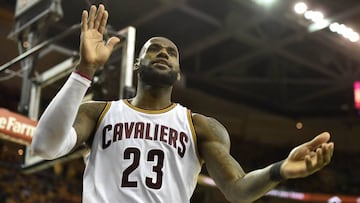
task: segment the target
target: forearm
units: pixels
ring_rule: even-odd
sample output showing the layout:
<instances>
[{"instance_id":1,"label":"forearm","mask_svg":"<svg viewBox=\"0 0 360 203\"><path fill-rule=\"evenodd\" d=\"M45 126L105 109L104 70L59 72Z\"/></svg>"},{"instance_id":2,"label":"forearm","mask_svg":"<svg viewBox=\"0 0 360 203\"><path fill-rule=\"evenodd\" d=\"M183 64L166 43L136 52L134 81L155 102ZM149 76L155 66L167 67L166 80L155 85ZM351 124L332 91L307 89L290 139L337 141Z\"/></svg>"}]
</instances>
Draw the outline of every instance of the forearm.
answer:
<instances>
[{"instance_id":1,"label":"forearm","mask_svg":"<svg viewBox=\"0 0 360 203\"><path fill-rule=\"evenodd\" d=\"M273 164L262 169L256 170L246 174L240 165L230 154L230 141L229 136L225 128L218 122L214 119L196 114L192 117L197 136L199 139L198 143L200 155L205 161L207 170L216 183L218 187L229 201L234 202L252 202L264 195L278 184L282 178L280 171L282 164Z\"/></svg>"},{"instance_id":2,"label":"forearm","mask_svg":"<svg viewBox=\"0 0 360 203\"><path fill-rule=\"evenodd\" d=\"M72 74L58 93L51 102L42 115L36 128L32 141L31 148L33 153L47 159L53 159L63 155L70 151L75 146L76 140L76 132L72 127L80 104L87 90L90 85L90 81L73 72Z\"/></svg>"},{"instance_id":3,"label":"forearm","mask_svg":"<svg viewBox=\"0 0 360 203\"><path fill-rule=\"evenodd\" d=\"M277 163L273 164L262 169L252 171L236 181L230 186L231 190L230 194L232 194L231 201L236 203L243 202L251 202L257 200L269 191L278 185L283 179L280 174L280 168L282 161Z\"/></svg>"}]
</instances>

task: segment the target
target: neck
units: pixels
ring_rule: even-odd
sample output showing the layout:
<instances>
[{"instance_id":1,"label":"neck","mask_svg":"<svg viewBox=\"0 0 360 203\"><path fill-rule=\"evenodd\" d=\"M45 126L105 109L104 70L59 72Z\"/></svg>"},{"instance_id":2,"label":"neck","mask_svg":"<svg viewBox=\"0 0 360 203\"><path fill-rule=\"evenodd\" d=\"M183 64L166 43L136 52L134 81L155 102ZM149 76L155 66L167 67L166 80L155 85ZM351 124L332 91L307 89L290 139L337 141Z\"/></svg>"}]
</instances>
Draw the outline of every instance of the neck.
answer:
<instances>
[{"instance_id":1,"label":"neck","mask_svg":"<svg viewBox=\"0 0 360 203\"><path fill-rule=\"evenodd\" d=\"M172 104L171 97L172 90L172 86L164 87L154 87L143 83L139 81L138 83L136 96L131 100L131 104L139 108L149 110L160 110L168 107Z\"/></svg>"}]
</instances>

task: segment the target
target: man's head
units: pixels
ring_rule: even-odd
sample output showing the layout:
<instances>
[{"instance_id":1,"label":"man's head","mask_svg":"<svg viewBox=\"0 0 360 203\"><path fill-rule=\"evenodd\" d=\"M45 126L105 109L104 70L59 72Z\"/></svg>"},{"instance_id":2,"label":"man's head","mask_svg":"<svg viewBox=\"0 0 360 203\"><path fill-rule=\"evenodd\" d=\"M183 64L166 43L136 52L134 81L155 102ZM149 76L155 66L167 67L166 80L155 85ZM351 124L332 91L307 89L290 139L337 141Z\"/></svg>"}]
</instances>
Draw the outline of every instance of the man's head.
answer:
<instances>
[{"instance_id":1,"label":"man's head","mask_svg":"<svg viewBox=\"0 0 360 203\"><path fill-rule=\"evenodd\" d=\"M176 81L180 79L179 54L178 50L175 44L170 40L166 38L162 37L153 37L146 42L140 51L138 60L135 64L135 69L139 71L139 79L146 84L156 87L161 87L172 86Z\"/></svg>"}]
</instances>

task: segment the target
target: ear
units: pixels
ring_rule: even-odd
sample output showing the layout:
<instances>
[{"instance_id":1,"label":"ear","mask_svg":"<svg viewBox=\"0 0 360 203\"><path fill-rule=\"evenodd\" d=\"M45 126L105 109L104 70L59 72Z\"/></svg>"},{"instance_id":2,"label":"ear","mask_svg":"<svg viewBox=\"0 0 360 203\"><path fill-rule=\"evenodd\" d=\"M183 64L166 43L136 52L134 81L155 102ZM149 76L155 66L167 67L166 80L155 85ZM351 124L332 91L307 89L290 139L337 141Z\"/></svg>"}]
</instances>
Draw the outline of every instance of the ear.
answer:
<instances>
[{"instance_id":1,"label":"ear","mask_svg":"<svg viewBox=\"0 0 360 203\"><path fill-rule=\"evenodd\" d=\"M136 57L134 65L134 70L138 70L140 65L140 61L138 57L137 59Z\"/></svg>"}]
</instances>

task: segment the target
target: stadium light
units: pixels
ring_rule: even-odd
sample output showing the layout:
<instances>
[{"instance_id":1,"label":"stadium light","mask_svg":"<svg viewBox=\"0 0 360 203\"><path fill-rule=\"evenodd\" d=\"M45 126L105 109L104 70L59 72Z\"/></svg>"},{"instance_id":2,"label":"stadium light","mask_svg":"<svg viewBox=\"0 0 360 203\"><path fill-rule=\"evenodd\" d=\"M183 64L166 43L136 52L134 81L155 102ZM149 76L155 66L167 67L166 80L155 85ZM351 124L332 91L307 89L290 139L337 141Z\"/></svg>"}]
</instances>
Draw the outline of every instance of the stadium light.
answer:
<instances>
[{"instance_id":1,"label":"stadium light","mask_svg":"<svg viewBox=\"0 0 360 203\"><path fill-rule=\"evenodd\" d=\"M269 6L275 3L277 0L252 0L255 2L260 5L267 6Z\"/></svg>"},{"instance_id":2,"label":"stadium light","mask_svg":"<svg viewBox=\"0 0 360 203\"><path fill-rule=\"evenodd\" d=\"M346 26L347 25L336 23L338 22L335 22L331 24L330 25L329 27L330 31L337 33L347 39L351 41L352 42L358 42L360 39L360 35L351 28Z\"/></svg>"},{"instance_id":3,"label":"stadium light","mask_svg":"<svg viewBox=\"0 0 360 203\"><path fill-rule=\"evenodd\" d=\"M340 25L339 23L335 22L331 24L330 25L329 27L330 31L334 32L338 31L337 30Z\"/></svg>"},{"instance_id":4,"label":"stadium light","mask_svg":"<svg viewBox=\"0 0 360 203\"><path fill-rule=\"evenodd\" d=\"M299 2L295 4L294 7L294 11L298 14L303 14L307 11L308 7L304 2Z\"/></svg>"},{"instance_id":5,"label":"stadium light","mask_svg":"<svg viewBox=\"0 0 360 203\"><path fill-rule=\"evenodd\" d=\"M311 32L315 32L316 31L321 30L329 26L331 22L330 21L326 19L323 19L317 22L315 22L309 26L308 30Z\"/></svg>"},{"instance_id":6,"label":"stadium light","mask_svg":"<svg viewBox=\"0 0 360 203\"><path fill-rule=\"evenodd\" d=\"M315 11L309 10L310 11L307 11L304 13L304 17L309 20L311 20L315 23L318 23L324 20L324 15L323 13L319 11Z\"/></svg>"},{"instance_id":7,"label":"stadium light","mask_svg":"<svg viewBox=\"0 0 360 203\"><path fill-rule=\"evenodd\" d=\"M313 22L313 24L309 25L308 29L310 33L311 32L317 31L325 28L328 27L330 31L338 34L341 35L348 40L355 43L356 42L360 41L360 34L355 31L351 28L343 24L341 24L337 22L331 22L331 20L325 18L323 13L320 11L311 10L307 7L309 6L303 2L299 2L294 5L294 12L300 15L303 15L305 19L306 19ZM256 0L259 1L261 0Z\"/></svg>"},{"instance_id":8,"label":"stadium light","mask_svg":"<svg viewBox=\"0 0 360 203\"><path fill-rule=\"evenodd\" d=\"M353 42L358 42L360 39L360 37L358 33L354 32L352 33L351 34L349 38L350 41Z\"/></svg>"}]
</instances>

